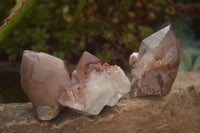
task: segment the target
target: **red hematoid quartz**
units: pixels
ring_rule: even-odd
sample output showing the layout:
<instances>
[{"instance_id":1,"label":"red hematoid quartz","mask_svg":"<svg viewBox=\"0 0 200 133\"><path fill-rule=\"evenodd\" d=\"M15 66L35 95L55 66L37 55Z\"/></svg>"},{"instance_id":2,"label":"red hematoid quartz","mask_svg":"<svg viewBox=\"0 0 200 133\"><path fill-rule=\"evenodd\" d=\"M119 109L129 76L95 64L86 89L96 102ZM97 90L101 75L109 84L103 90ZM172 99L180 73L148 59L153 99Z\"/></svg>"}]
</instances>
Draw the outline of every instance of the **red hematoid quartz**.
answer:
<instances>
[{"instance_id":1,"label":"red hematoid quartz","mask_svg":"<svg viewBox=\"0 0 200 133\"><path fill-rule=\"evenodd\" d=\"M139 51L139 53L133 53L130 57L129 64L133 67L132 72L131 71L132 75L131 97L143 96L152 95L164 96L168 94L176 77L178 69L182 56L182 49L181 45L174 32L170 24L168 26L146 38L142 41Z\"/></svg>"},{"instance_id":2,"label":"red hematoid quartz","mask_svg":"<svg viewBox=\"0 0 200 133\"><path fill-rule=\"evenodd\" d=\"M130 91L130 82L129 80L121 69L121 68L115 65L116 66L111 66L107 64L101 65L101 63L99 59L91 54L87 52L84 52L80 59L77 66L77 70L75 70L72 74L71 80L71 84L67 86L65 90L59 99L59 102L64 106L66 106L90 115L98 115L105 105L112 106L114 106L122 96Z\"/></svg>"},{"instance_id":3,"label":"red hematoid quartz","mask_svg":"<svg viewBox=\"0 0 200 133\"><path fill-rule=\"evenodd\" d=\"M39 53L27 50L24 52L22 60L20 73L21 77L21 85L32 104L34 108L36 108L38 118L42 120L48 120L52 119L57 116L60 111L63 107L59 104L58 99L64 90L65 86L66 86L70 83L70 79L67 68L62 60L56 57L43 53Z\"/></svg>"}]
</instances>

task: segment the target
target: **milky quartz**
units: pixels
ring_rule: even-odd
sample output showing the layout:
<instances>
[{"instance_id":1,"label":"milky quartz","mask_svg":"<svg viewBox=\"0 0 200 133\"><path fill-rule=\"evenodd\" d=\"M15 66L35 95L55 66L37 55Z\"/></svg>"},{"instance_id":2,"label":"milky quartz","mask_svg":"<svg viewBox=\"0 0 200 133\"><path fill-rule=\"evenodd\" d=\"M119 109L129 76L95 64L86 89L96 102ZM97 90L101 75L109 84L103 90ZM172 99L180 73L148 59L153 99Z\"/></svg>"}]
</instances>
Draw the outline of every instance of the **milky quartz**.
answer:
<instances>
[{"instance_id":1,"label":"milky quartz","mask_svg":"<svg viewBox=\"0 0 200 133\"><path fill-rule=\"evenodd\" d=\"M178 69L182 56L182 49L181 45L174 32L172 28L169 24L168 26L146 38L142 41L139 51L139 53L133 53L130 57L129 64L133 67L132 71L132 75L131 96L134 97L140 96L153 95L164 96L168 94L171 88L177 74Z\"/></svg>"},{"instance_id":2,"label":"milky quartz","mask_svg":"<svg viewBox=\"0 0 200 133\"><path fill-rule=\"evenodd\" d=\"M62 108L58 101L58 99L61 94L66 86L70 83L70 79L67 68L62 60L56 57L43 53L39 53L31 51L26 50L24 52L22 60L20 73L21 77L21 85L32 104L36 109L38 118L42 120L49 120L53 118L58 115L59 112Z\"/></svg>"},{"instance_id":3,"label":"milky quartz","mask_svg":"<svg viewBox=\"0 0 200 133\"><path fill-rule=\"evenodd\" d=\"M128 78L126 76L121 68L115 65L116 66L111 66L107 64L101 65L101 63L99 59L91 54L87 52L84 52L80 59L77 66L77 70L75 70L72 74L71 84L67 86L65 90L59 99L59 102L64 106L66 106L82 112L86 114L95 115L99 114L105 105L112 106L114 106L122 96L130 91L130 82Z\"/></svg>"}]
</instances>

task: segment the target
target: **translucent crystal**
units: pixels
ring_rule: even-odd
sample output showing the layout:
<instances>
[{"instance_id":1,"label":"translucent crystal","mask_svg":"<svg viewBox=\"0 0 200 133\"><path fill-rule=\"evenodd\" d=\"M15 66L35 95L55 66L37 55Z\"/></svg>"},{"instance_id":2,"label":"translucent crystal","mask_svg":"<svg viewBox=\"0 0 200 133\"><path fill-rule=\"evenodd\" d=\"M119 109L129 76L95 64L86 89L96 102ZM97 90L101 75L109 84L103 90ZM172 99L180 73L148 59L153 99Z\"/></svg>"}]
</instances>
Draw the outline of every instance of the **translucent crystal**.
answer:
<instances>
[{"instance_id":1,"label":"translucent crystal","mask_svg":"<svg viewBox=\"0 0 200 133\"><path fill-rule=\"evenodd\" d=\"M64 89L70 82L68 71L63 61L60 59L56 57L43 53L39 53L31 51L26 50L24 52L22 60L20 73L21 77L21 85L32 104L36 109L38 118L42 120L49 120L57 116L62 107L61 106L58 101L58 97L60 96Z\"/></svg>"},{"instance_id":2,"label":"translucent crystal","mask_svg":"<svg viewBox=\"0 0 200 133\"><path fill-rule=\"evenodd\" d=\"M169 24L168 26L146 38L142 41L139 51L139 53L133 53L130 57L129 64L133 67L132 72L132 85L131 96L135 97L137 96L156 95L160 96L164 96L168 94L171 88L177 74L178 69L182 56L182 49L181 45L174 32L172 28Z\"/></svg>"},{"instance_id":3,"label":"translucent crystal","mask_svg":"<svg viewBox=\"0 0 200 133\"><path fill-rule=\"evenodd\" d=\"M101 66L101 63L99 59L86 51L85 51L81 57L77 65L77 72L79 76L80 79L84 79L88 77L86 76L90 73L88 73L88 69L90 64L93 64L93 66Z\"/></svg>"},{"instance_id":4,"label":"translucent crystal","mask_svg":"<svg viewBox=\"0 0 200 133\"><path fill-rule=\"evenodd\" d=\"M99 114L105 105L112 106L114 106L122 96L130 91L130 82L120 67L116 66L111 66L107 64L101 65L99 59L98 59L92 55L87 52L84 52L78 64L77 70L75 70L72 74L72 76L71 85L67 86L61 97L60 96L59 101L63 106L67 106L69 107L83 112L87 114L95 115ZM87 76L80 76L85 74L82 73L86 73ZM80 78L80 77L84 77L85 78Z\"/></svg>"}]
</instances>

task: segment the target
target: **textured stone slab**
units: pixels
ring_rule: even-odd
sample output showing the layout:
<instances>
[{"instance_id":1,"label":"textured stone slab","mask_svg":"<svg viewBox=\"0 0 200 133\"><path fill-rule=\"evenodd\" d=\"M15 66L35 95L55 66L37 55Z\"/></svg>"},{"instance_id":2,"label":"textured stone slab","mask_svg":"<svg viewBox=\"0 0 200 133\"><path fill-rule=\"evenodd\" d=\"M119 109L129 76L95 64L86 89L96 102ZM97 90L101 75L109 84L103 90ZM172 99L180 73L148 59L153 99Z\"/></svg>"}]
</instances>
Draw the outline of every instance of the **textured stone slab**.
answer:
<instances>
[{"instance_id":1,"label":"textured stone slab","mask_svg":"<svg viewBox=\"0 0 200 133\"><path fill-rule=\"evenodd\" d=\"M35 112L32 107L30 103L18 104L19 103L7 104L0 104L0 133L28 133L32 132L43 133L88 133L123 133L121 132L132 133L138 132L147 133L151 132L155 133L159 132L166 133L196 133L200 132L200 74L194 73L178 73L177 77L170 92L168 96L162 97L147 97L135 98L129 99L128 97L124 97L118 104L113 107L107 107L97 116L88 116L82 115L70 109L66 109L62 111L58 117L50 121L41 121L37 119Z\"/></svg>"}]
</instances>

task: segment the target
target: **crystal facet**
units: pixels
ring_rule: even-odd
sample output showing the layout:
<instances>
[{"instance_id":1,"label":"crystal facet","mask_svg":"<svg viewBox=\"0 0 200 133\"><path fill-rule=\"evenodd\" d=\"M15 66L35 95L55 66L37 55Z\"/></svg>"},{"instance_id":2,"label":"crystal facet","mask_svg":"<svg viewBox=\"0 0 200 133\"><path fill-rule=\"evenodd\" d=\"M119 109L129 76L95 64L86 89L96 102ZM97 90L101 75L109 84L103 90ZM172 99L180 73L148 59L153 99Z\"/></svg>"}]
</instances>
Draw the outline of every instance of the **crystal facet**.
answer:
<instances>
[{"instance_id":1,"label":"crystal facet","mask_svg":"<svg viewBox=\"0 0 200 133\"><path fill-rule=\"evenodd\" d=\"M26 50L23 55L20 73L21 77L21 85L32 104L36 109L38 118L42 120L49 120L53 118L58 115L59 112L62 108L58 101L58 99L61 94L66 86L70 83L70 79L67 68L62 60L56 57L43 53L39 53L31 51Z\"/></svg>"},{"instance_id":2,"label":"crystal facet","mask_svg":"<svg viewBox=\"0 0 200 133\"><path fill-rule=\"evenodd\" d=\"M67 106L87 114L94 115L98 115L105 105L112 106L114 106L122 96L130 91L130 82L120 67L116 66L111 66L107 64L101 65L100 60L96 57L87 52L84 52L78 64L77 70L75 70L72 74L71 84L67 86L65 90L59 99L59 101L63 106Z\"/></svg>"},{"instance_id":3,"label":"crystal facet","mask_svg":"<svg viewBox=\"0 0 200 133\"><path fill-rule=\"evenodd\" d=\"M77 72L79 76L80 79L84 79L87 78L87 77L89 73L88 74L88 69L90 64L93 64L93 66L101 66L101 63L99 59L93 55L89 53L86 51L85 51L81 57L77 65Z\"/></svg>"},{"instance_id":4,"label":"crystal facet","mask_svg":"<svg viewBox=\"0 0 200 133\"><path fill-rule=\"evenodd\" d=\"M168 25L168 26L146 38L142 41L139 51L139 53L133 53L130 57L129 63L133 68L131 72L132 74L132 85L131 96L134 97L140 96L153 95L164 96L168 94L171 88L177 74L178 69L182 56L182 48L180 43L172 29L171 25Z\"/></svg>"}]
</instances>

